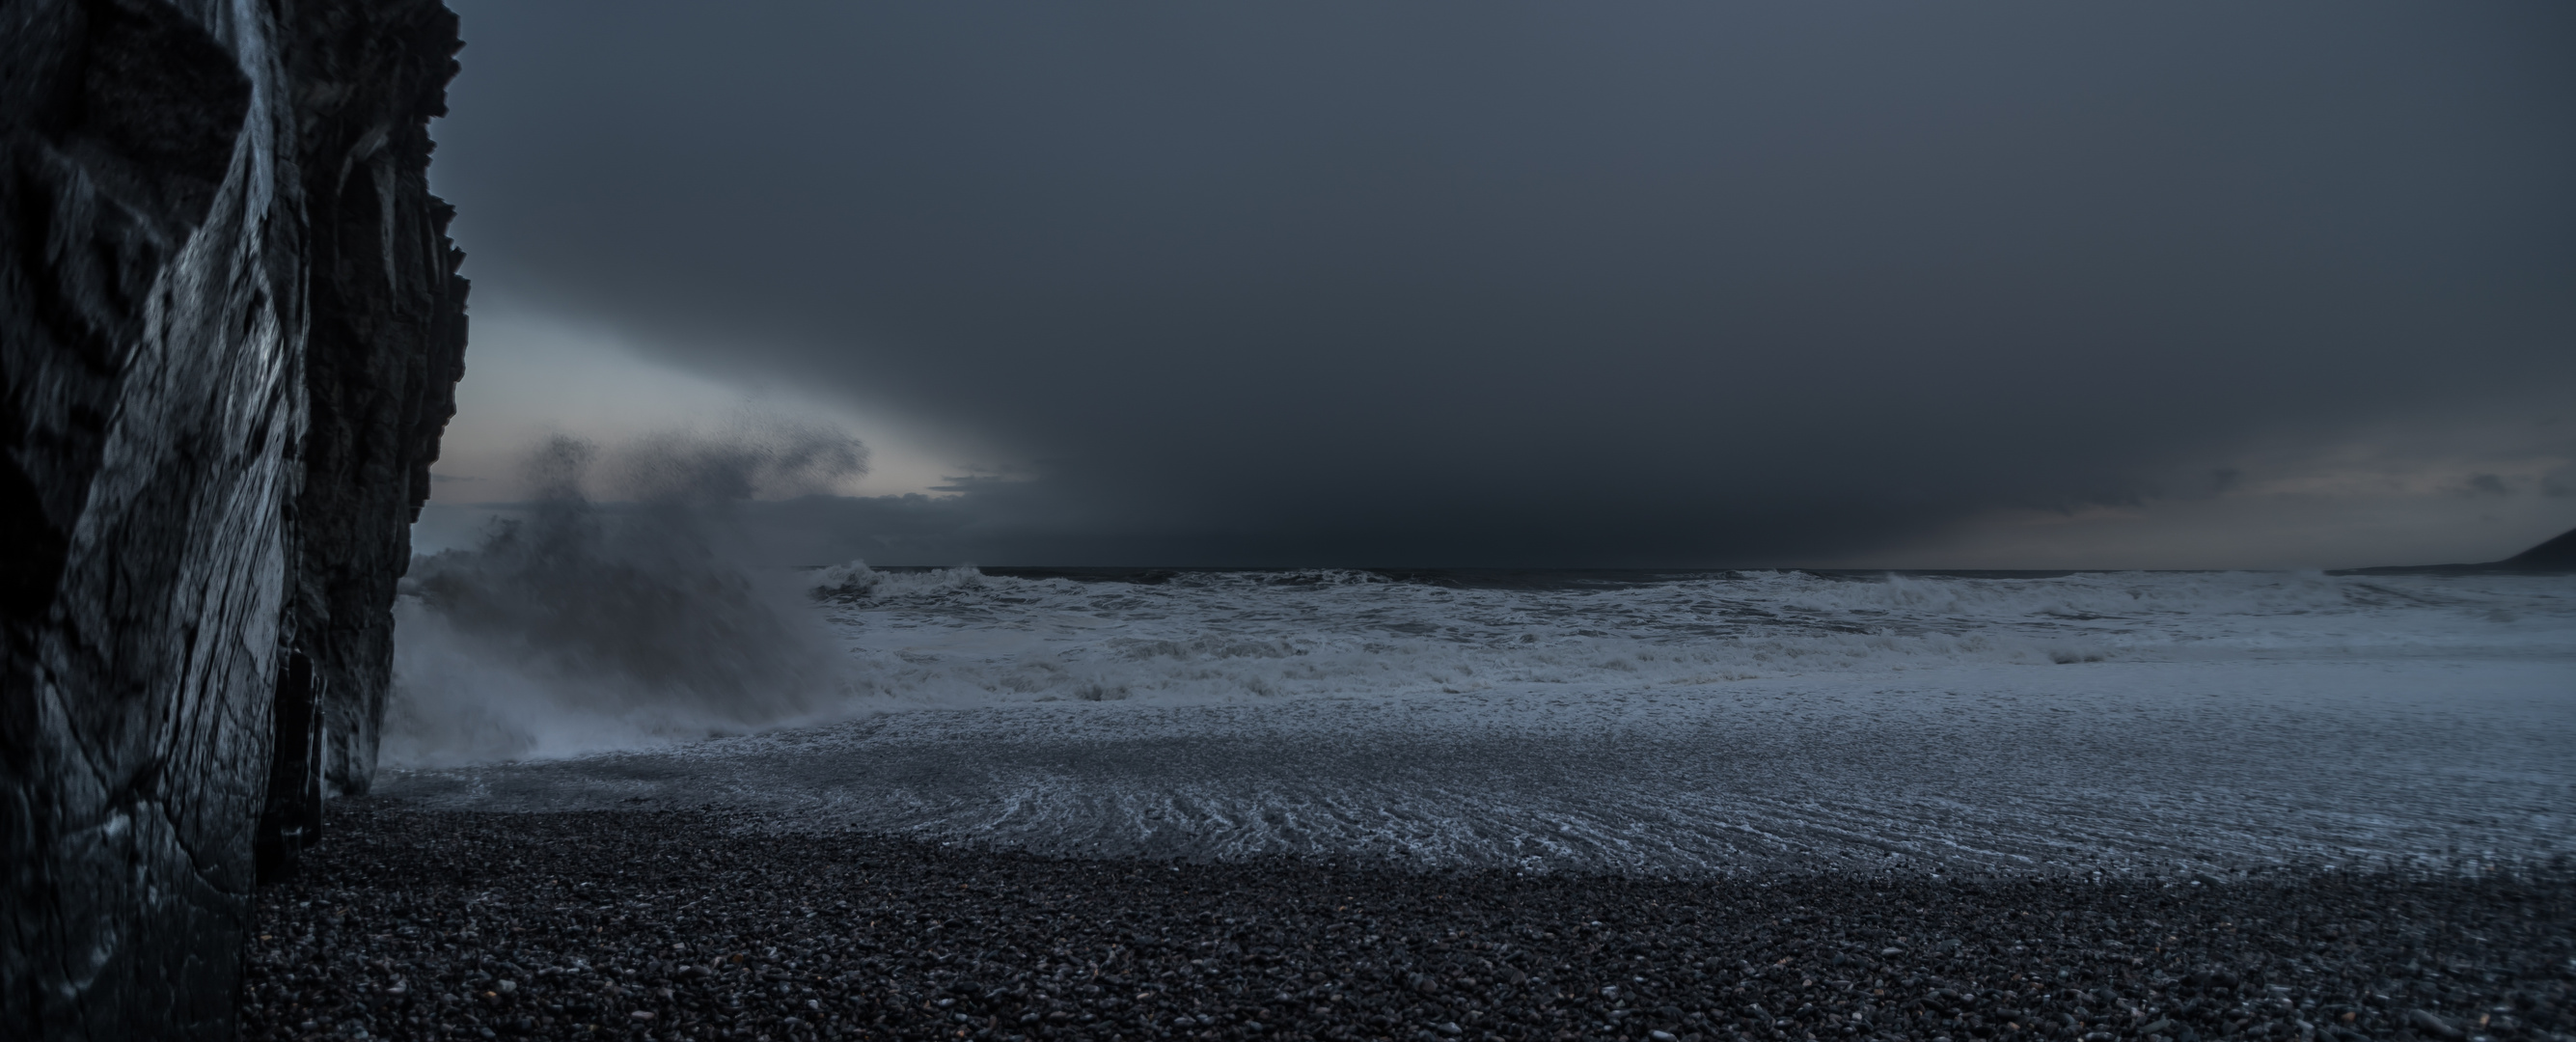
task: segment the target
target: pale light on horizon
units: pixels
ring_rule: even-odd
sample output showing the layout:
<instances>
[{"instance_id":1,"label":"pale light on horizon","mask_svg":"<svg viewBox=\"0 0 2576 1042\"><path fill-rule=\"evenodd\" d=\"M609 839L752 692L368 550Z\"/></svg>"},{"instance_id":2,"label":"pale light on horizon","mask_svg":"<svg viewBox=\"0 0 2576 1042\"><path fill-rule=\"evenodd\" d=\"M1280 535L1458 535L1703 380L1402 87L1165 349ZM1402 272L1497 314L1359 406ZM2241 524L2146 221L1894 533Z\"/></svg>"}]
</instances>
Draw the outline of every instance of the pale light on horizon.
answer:
<instances>
[{"instance_id":1,"label":"pale light on horizon","mask_svg":"<svg viewBox=\"0 0 2576 1042\"><path fill-rule=\"evenodd\" d=\"M721 380L656 360L614 328L511 305L477 306L466 374L457 387L458 414L447 429L434 473L433 503L450 506L513 502L528 495L519 475L522 459L533 445L559 433L610 446L644 437L672 433L715 433L750 416L835 427L859 438L869 447L869 470L829 490L844 495L944 494L938 489L965 466L945 459L950 445L845 401L779 383Z\"/></svg>"}]
</instances>

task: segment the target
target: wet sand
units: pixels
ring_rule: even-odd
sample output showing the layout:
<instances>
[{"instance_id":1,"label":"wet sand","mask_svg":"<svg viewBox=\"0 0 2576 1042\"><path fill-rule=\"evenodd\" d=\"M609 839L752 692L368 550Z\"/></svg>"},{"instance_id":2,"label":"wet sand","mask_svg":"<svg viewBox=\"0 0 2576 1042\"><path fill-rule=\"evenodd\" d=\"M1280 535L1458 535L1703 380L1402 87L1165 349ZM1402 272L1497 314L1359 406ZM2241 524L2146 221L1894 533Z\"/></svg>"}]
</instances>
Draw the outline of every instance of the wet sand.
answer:
<instances>
[{"instance_id":1,"label":"wet sand","mask_svg":"<svg viewBox=\"0 0 2576 1042\"><path fill-rule=\"evenodd\" d=\"M2134 875L2299 864L2438 868L2456 859L2543 864L2576 844L2576 667L2560 659L2480 662L2395 659L2127 662L2017 668L1945 667L1658 686L1527 685L1471 692L1170 705L1145 701L905 710L837 724L567 759L385 773L375 791L431 810L540 811L710 805L840 829L1001 844L1042 854L1195 859L1398 857L1426 866L1695 877L1812 870Z\"/></svg>"}]
</instances>

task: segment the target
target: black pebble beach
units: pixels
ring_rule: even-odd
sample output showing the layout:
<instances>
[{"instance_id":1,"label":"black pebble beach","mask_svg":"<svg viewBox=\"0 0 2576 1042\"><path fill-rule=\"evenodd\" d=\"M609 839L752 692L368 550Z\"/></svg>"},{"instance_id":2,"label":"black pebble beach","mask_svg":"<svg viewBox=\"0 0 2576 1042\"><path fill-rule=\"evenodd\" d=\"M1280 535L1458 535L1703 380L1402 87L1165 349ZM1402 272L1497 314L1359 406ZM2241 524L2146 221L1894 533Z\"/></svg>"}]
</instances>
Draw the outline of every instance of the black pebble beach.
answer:
<instances>
[{"instance_id":1,"label":"black pebble beach","mask_svg":"<svg viewBox=\"0 0 2576 1042\"><path fill-rule=\"evenodd\" d=\"M356 799L340 803L294 881L263 889L241 1008L245 1038L988 1039L1324 1038L1329 1039L2148 1039L2561 1039L2576 1031L2576 873L2561 867L2432 876L2289 870L2225 879L1965 879L1827 874L1689 881L1417 871L1290 862L1215 864L1053 859L869 835L793 833L707 812L442 814Z\"/></svg>"}]
</instances>

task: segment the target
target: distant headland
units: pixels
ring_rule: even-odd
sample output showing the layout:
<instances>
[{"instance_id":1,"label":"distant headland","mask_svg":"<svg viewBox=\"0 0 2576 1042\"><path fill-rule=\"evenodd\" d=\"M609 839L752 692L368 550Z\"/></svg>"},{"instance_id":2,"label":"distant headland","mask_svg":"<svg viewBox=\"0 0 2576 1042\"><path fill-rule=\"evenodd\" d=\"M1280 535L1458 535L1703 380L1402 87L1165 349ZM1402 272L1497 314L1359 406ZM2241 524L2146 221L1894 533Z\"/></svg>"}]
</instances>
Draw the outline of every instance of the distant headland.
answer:
<instances>
[{"instance_id":1,"label":"distant headland","mask_svg":"<svg viewBox=\"0 0 2576 1042\"><path fill-rule=\"evenodd\" d=\"M2576 572L2576 530L2570 530L2512 557L2497 561L2481 563L2375 567L2339 570L2329 573L2340 575L2469 574L2550 574Z\"/></svg>"}]
</instances>

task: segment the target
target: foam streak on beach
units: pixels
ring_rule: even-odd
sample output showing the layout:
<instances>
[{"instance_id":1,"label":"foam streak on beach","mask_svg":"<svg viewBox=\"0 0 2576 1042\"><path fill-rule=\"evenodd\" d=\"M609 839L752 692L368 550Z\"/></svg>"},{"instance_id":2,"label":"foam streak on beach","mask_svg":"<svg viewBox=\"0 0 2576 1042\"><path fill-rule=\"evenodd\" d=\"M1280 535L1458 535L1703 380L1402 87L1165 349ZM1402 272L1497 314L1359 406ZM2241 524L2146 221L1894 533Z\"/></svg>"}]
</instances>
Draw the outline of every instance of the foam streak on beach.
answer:
<instances>
[{"instance_id":1,"label":"foam streak on beach","mask_svg":"<svg viewBox=\"0 0 2576 1042\"><path fill-rule=\"evenodd\" d=\"M2576 585L2562 577L2361 577L2282 573L2103 573L2037 576L1273 572L1151 574L1118 578L838 569L813 612L845 654L840 688L772 719L709 722L685 699L601 701L602 670L572 681L424 640L407 646L399 712L417 723L395 739L413 766L381 777L376 792L427 809L520 811L652 807L726 808L801 827L893 833L1058 854L1206 860L1280 856L1691 878L1786 870L2170 876L2294 865L2448 870L2458 864L2540 864L2566 851L2576 799Z\"/></svg>"}]
</instances>

